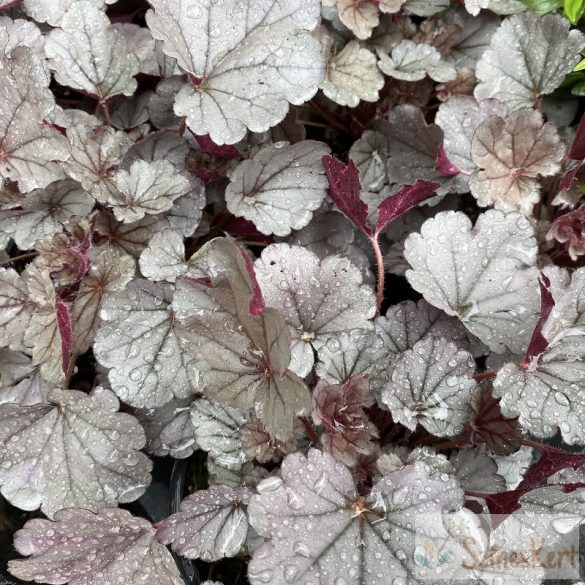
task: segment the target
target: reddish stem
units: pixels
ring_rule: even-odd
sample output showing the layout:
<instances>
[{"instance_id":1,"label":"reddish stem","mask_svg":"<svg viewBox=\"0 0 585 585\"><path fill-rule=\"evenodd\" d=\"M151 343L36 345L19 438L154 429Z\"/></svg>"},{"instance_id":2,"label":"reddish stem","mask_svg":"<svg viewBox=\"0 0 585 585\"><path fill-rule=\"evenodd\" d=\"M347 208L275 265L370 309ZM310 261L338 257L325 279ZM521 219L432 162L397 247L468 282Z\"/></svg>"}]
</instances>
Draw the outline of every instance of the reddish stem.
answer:
<instances>
[{"instance_id":1,"label":"reddish stem","mask_svg":"<svg viewBox=\"0 0 585 585\"><path fill-rule=\"evenodd\" d=\"M105 121L108 126L111 126L111 117L109 109L106 100L101 99L99 103L101 107L104 118Z\"/></svg>"},{"instance_id":2,"label":"reddish stem","mask_svg":"<svg viewBox=\"0 0 585 585\"><path fill-rule=\"evenodd\" d=\"M379 234L375 232L372 236L368 236L372 246L375 255L377 268L377 279L376 302L376 317L379 316L381 307L384 297L385 275L384 262L378 239Z\"/></svg>"},{"instance_id":3,"label":"reddish stem","mask_svg":"<svg viewBox=\"0 0 585 585\"><path fill-rule=\"evenodd\" d=\"M474 375L474 379L477 381L481 381L488 380L495 378L497 374L497 372L493 371L489 371L487 372L480 373Z\"/></svg>"},{"instance_id":4,"label":"reddish stem","mask_svg":"<svg viewBox=\"0 0 585 585\"><path fill-rule=\"evenodd\" d=\"M300 417L300 419L304 426L310 438L314 445L318 445L320 441L318 436L314 428L310 422L307 418L308 417Z\"/></svg>"}]
</instances>

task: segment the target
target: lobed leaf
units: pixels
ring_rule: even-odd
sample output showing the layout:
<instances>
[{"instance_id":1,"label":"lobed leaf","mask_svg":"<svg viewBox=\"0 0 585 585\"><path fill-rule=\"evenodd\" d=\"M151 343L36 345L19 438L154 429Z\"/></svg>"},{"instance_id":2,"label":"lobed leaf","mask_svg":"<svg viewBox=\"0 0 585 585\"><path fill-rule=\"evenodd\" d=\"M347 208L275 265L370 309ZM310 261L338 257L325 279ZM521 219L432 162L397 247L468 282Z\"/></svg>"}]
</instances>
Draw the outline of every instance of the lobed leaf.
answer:
<instances>
[{"instance_id":1,"label":"lobed leaf","mask_svg":"<svg viewBox=\"0 0 585 585\"><path fill-rule=\"evenodd\" d=\"M10 561L9 571L20 580L77 585L136 585L152 580L163 585L179 585L183 583L176 564L169 551L154 539L155 531L148 521L133 515L126 510L109 508L94 514L90 511L78 508L71 508L57 512L54 521L39 519L30 520L15 536L15 546L18 552L30 558Z\"/></svg>"},{"instance_id":2,"label":"lobed leaf","mask_svg":"<svg viewBox=\"0 0 585 585\"><path fill-rule=\"evenodd\" d=\"M55 389L48 393L47 402L28 406L8 403L0 405L0 439L3 446L0 450L0 482L2 495L14 505L26 510L34 510L39 507L49 518L63 508L78 506L93 510L135 500L143 493L150 482L151 462L139 450L145 443L144 433L136 420L128 414L118 413L119 403L110 391L96 388L90 396L78 391Z\"/></svg>"},{"instance_id":3,"label":"lobed leaf","mask_svg":"<svg viewBox=\"0 0 585 585\"><path fill-rule=\"evenodd\" d=\"M300 104L313 97L324 76L325 70L319 42L308 33L318 24L320 2L316 0L294 0L285 4L269 0L258 2L251 13L247 4L226 0L215 2L152 0L153 9L147 13L146 19L153 36L163 42L162 47L166 54L175 58L182 69L189 74L189 83L181 89L175 100L175 114L186 117L188 126L196 136L208 134L216 144L234 144L243 138L247 129L256 132L264 132L285 118L289 103Z\"/></svg>"}]
</instances>

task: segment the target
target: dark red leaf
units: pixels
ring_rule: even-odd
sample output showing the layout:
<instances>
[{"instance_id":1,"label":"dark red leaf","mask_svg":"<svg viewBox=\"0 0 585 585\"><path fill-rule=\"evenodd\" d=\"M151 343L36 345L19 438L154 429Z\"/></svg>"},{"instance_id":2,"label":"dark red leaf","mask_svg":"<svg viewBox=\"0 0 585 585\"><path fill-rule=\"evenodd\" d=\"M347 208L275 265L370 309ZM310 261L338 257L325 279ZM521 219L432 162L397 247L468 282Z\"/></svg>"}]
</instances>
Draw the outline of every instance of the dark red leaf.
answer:
<instances>
[{"instance_id":1,"label":"dark red leaf","mask_svg":"<svg viewBox=\"0 0 585 585\"><path fill-rule=\"evenodd\" d=\"M572 144L567 158L574 160L581 160L585 159L585 116L582 116L580 121Z\"/></svg>"},{"instance_id":2,"label":"dark red leaf","mask_svg":"<svg viewBox=\"0 0 585 585\"><path fill-rule=\"evenodd\" d=\"M484 443L487 449L498 455L505 455L517 451L520 446L521 433L518 418L508 419L504 417L499 406L500 398L494 398L492 394L492 382L486 381L479 385L472 402L473 415L471 421L466 429L463 444L475 444Z\"/></svg>"},{"instance_id":3,"label":"dark red leaf","mask_svg":"<svg viewBox=\"0 0 585 585\"><path fill-rule=\"evenodd\" d=\"M238 244L238 249L243 260L253 288L253 295L250 301L249 308L251 314L256 316L261 314L265 307L265 302L259 285L256 276L253 263L249 255Z\"/></svg>"},{"instance_id":4,"label":"dark red leaf","mask_svg":"<svg viewBox=\"0 0 585 585\"><path fill-rule=\"evenodd\" d=\"M523 361L521 367L526 368L537 358L545 351L548 346L548 342L542 333L542 329L549 316L551 311L555 305L554 299L550 291L550 281L548 277L543 274L539 282L540 286L541 306L540 317L536 325Z\"/></svg>"},{"instance_id":5,"label":"dark red leaf","mask_svg":"<svg viewBox=\"0 0 585 585\"><path fill-rule=\"evenodd\" d=\"M537 486L541 482L555 473L559 471L570 467L576 469L585 463L585 454L567 452L561 449L542 445L541 458L529 468L522 482L519 484L518 489L525 489L530 490Z\"/></svg>"},{"instance_id":6,"label":"dark red leaf","mask_svg":"<svg viewBox=\"0 0 585 585\"><path fill-rule=\"evenodd\" d=\"M237 239L242 238L251 243L257 242L269 245L273 243L273 238L260 233L252 222L243 218L239 218L227 213L217 213L214 219L214 226L218 228Z\"/></svg>"},{"instance_id":7,"label":"dark red leaf","mask_svg":"<svg viewBox=\"0 0 585 585\"><path fill-rule=\"evenodd\" d=\"M436 162L436 170L440 173L445 176L453 176L461 173L460 169L453 163L449 160L445 151L443 144L439 146Z\"/></svg>"},{"instance_id":8,"label":"dark red leaf","mask_svg":"<svg viewBox=\"0 0 585 585\"><path fill-rule=\"evenodd\" d=\"M360 199L361 187L359 170L351 159L347 166L332 155L327 155L322 158L322 162L329 182L329 195L339 209L351 222L368 236L372 236L372 229L367 225L368 209L367 204Z\"/></svg>"},{"instance_id":9,"label":"dark red leaf","mask_svg":"<svg viewBox=\"0 0 585 585\"><path fill-rule=\"evenodd\" d=\"M241 154L235 146L231 145L218 145L211 139L209 135L194 135L197 142L203 151L213 156L231 160L238 160L242 158Z\"/></svg>"},{"instance_id":10,"label":"dark red leaf","mask_svg":"<svg viewBox=\"0 0 585 585\"><path fill-rule=\"evenodd\" d=\"M69 307L59 296L56 297L55 306L57 324L61 339L62 361L62 368L64 373L67 373L69 368L73 350L72 325Z\"/></svg>"},{"instance_id":11,"label":"dark red leaf","mask_svg":"<svg viewBox=\"0 0 585 585\"><path fill-rule=\"evenodd\" d=\"M418 179L414 185L405 185L398 193L386 197L378 207L378 217L375 231L378 233L394 220L427 199L435 195L436 189L440 186L439 183Z\"/></svg>"}]
</instances>

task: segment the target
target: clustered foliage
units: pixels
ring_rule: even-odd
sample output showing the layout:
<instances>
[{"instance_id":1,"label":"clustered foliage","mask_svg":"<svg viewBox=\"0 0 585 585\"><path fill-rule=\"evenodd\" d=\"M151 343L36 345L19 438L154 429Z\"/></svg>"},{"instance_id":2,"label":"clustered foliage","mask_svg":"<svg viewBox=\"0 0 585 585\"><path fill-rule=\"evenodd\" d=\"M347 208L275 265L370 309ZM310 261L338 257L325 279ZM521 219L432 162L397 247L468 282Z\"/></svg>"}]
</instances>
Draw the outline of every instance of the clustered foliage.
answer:
<instances>
[{"instance_id":1,"label":"clustered foliage","mask_svg":"<svg viewBox=\"0 0 585 585\"><path fill-rule=\"evenodd\" d=\"M585 121L580 124L579 65L585 37L553 3L489 0L148 0L0 0L0 495L6 502L31 514L15 537L9 573L28 582L81 585L179 585L184 581L169 549L204 568L230 557L245 561L250 585L402 585L424 582L416 552L417 535L444 541L454 518L492 547L516 540L519 512L534 519L522 527L552 542L585 520L585 457L566 449L585 446ZM206 470L177 512L155 525L122 506L141 498L151 482L152 456L185 459L204 453ZM465 578L489 584L502 582L497 571L480 569ZM546 577L540 568L522 576L531 585ZM543 512L562 514L562 523L538 521ZM500 514L497 523L479 523L478 514ZM583 11L572 6L574 25Z\"/></svg>"}]
</instances>

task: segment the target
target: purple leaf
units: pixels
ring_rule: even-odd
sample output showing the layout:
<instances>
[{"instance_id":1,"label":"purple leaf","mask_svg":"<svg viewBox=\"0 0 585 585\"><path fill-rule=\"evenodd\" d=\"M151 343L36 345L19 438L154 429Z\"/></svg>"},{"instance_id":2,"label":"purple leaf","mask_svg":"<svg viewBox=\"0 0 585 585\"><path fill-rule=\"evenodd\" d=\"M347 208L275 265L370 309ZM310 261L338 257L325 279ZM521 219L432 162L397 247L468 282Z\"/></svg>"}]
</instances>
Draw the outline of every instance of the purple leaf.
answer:
<instances>
[{"instance_id":1,"label":"purple leaf","mask_svg":"<svg viewBox=\"0 0 585 585\"><path fill-rule=\"evenodd\" d=\"M280 439L286 440L293 436L294 416L307 414L310 410L310 396L303 381L288 369L291 356L291 340L288 327L282 315L275 308L267 307L259 314L252 314L251 309L257 313L261 306L255 282L243 257L241 248L231 239L217 238L208 244L207 259L213 287L202 286L184 279L179 279L173 301L174 314L177 322L182 328L182 343L187 357L193 359L200 372L198 382L208 396L218 402L248 410L253 408L270 433Z\"/></svg>"},{"instance_id":2,"label":"purple leaf","mask_svg":"<svg viewBox=\"0 0 585 585\"><path fill-rule=\"evenodd\" d=\"M443 143L439 147L436 162L436 168L442 175L447 176L453 176L462 172L448 157L445 151Z\"/></svg>"},{"instance_id":3,"label":"purple leaf","mask_svg":"<svg viewBox=\"0 0 585 585\"><path fill-rule=\"evenodd\" d=\"M528 367L532 364L533 360L537 359L547 348L549 343L542 333L542 329L555 305L555 301L550 289L550 280L546 275L542 274L539 283L541 302L540 316L532 335L521 366Z\"/></svg>"},{"instance_id":4,"label":"purple leaf","mask_svg":"<svg viewBox=\"0 0 585 585\"><path fill-rule=\"evenodd\" d=\"M247 252L236 243L237 246L245 267L252 286L252 296L249 303L250 314L254 316L259 315L264 311L265 303L259 284L257 280L253 262Z\"/></svg>"},{"instance_id":5,"label":"purple leaf","mask_svg":"<svg viewBox=\"0 0 585 585\"><path fill-rule=\"evenodd\" d=\"M207 153L215 157L231 160L241 160L242 156L238 149L233 145L219 145L214 142L208 134L206 135L194 135L195 139L202 150Z\"/></svg>"},{"instance_id":6,"label":"purple leaf","mask_svg":"<svg viewBox=\"0 0 585 585\"><path fill-rule=\"evenodd\" d=\"M378 435L376 427L369 419L365 409L374 405L375 400L369 389L368 379L364 376L357 376L341 384L332 385L323 380L319 381L313 390L313 411L312 416L315 424L324 426L324 432L321 436L321 442L325 450L348 466L356 465L359 455L372 455L376 449L376 445L372 442Z\"/></svg>"},{"instance_id":7,"label":"purple leaf","mask_svg":"<svg viewBox=\"0 0 585 585\"><path fill-rule=\"evenodd\" d=\"M58 295L55 300L55 308L58 331L59 331L61 342L62 364L63 373L67 374L71 362L73 347L72 325L69 305L62 300Z\"/></svg>"},{"instance_id":8,"label":"purple leaf","mask_svg":"<svg viewBox=\"0 0 585 585\"><path fill-rule=\"evenodd\" d=\"M519 490L523 489L525 490L532 489L549 477L562 469L571 468L576 469L585 463L585 454L567 452L567 451L546 445L541 445L541 455L538 461L531 466L526 473L523 480L518 487Z\"/></svg>"},{"instance_id":9,"label":"purple leaf","mask_svg":"<svg viewBox=\"0 0 585 585\"><path fill-rule=\"evenodd\" d=\"M346 166L332 155L327 155L322 158L322 162L329 182L329 195L339 209L351 222L368 236L372 236L372 231L367 222L368 216L368 207L366 203L360 199L361 187L359 170L352 159Z\"/></svg>"},{"instance_id":10,"label":"purple leaf","mask_svg":"<svg viewBox=\"0 0 585 585\"><path fill-rule=\"evenodd\" d=\"M378 217L375 230L376 234L380 232L390 223L411 209L417 206L422 202L434 196L440 184L435 182L424 180L417 180L414 185L405 185L398 193L386 197L378 207Z\"/></svg>"},{"instance_id":11,"label":"purple leaf","mask_svg":"<svg viewBox=\"0 0 585 585\"><path fill-rule=\"evenodd\" d=\"M569 150L568 157L569 159L581 161L585 159L585 115L583 115L580 120L574 139Z\"/></svg>"},{"instance_id":12,"label":"purple leaf","mask_svg":"<svg viewBox=\"0 0 585 585\"><path fill-rule=\"evenodd\" d=\"M20 579L54 584L87 585L142 585L146 582L161 585L183 585L177 566L169 551L154 539L155 531L149 522L121 509L107 508L96 514L80 508L70 508L56 512L54 521L39 519L30 520L15 536L15 548L21 554L30 558L10 561L9 572Z\"/></svg>"}]
</instances>

